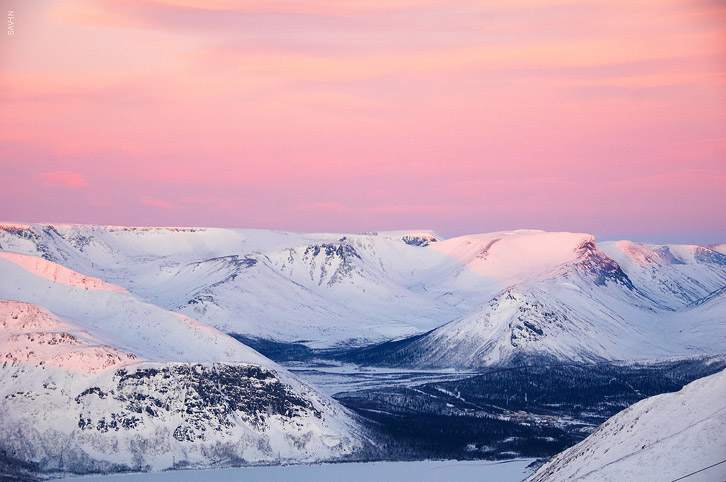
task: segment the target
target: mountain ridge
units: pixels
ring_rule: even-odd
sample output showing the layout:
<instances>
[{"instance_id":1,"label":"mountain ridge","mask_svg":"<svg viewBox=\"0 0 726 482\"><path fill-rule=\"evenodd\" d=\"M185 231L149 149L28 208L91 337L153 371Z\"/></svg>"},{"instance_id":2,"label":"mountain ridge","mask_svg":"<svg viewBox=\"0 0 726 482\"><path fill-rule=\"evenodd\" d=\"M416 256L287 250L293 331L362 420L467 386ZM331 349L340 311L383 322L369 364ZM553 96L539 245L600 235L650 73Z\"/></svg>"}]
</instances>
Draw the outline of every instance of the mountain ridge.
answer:
<instances>
[{"instance_id":1,"label":"mountain ridge","mask_svg":"<svg viewBox=\"0 0 726 482\"><path fill-rule=\"evenodd\" d=\"M302 462L342 458L366 443L364 430L338 403L302 382L274 362L218 330L182 314L168 311L143 301L126 291L89 289L81 275L38 256L31 261L13 255L0 259L0 390L0 449L5 456L35 465L41 473L66 469L76 473L105 471L160 470L171 467L173 458L189 468L279 461L281 456ZM58 279L45 275L59 270L65 274Z\"/></svg>"},{"instance_id":2,"label":"mountain ridge","mask_svg":"<svg viewBox=\"0 0 726 482\"><path fill-rule=\"evenodd\" d=\"M589 481L631 480L677 480L680 476L699 481L722 480L726 475L726 468L723 464L723 434L726 429L726 370L689 383L678 392L659 395L638 402L609 419L585 440L554 457L528 478L527 482L582 480Z\"/></svg>"},{"instance_id":3,"label":"mountain ridge","mask_svg":"<svg viewBox=\"0 0 726 482\"><path fill-rule=\"evenodd\" d=\"M239 336L291 343L303 340L310 349L363 345L442 331L447 326L459 326L486 314L488 304L508 290L526 298L516 309L523 311L499 333L517 346L532 346L565 334L575 343L588 325L599 326L615 340L615 329L625 330L619 335L646 330L656 334L654 341L643 340L646 347L667 338L658 333L676 328L671 313L683 313L685 307L726 285L726 256L707 247L688 245L647 245L628 241L598 242L587 233L550 233L538 230L505 231L443 239L425 231L396 231L361 234L301 234L260 230L228 230L217 228L133 228L72 225L0 225L0 245L5 250L61 260L69 267L125 288L141 299ZM594 350L570 350L551 345L557 358L601 360L608 340L603 339ZM466 366L503 362L512 357L508 347L501 357L484 356ZM549 325L536 307L548 305L561 321ZM695 348L677 352L684 355L700 352ZM670 321L659 325L660 317Z\"/></svg>"}]
</instances>

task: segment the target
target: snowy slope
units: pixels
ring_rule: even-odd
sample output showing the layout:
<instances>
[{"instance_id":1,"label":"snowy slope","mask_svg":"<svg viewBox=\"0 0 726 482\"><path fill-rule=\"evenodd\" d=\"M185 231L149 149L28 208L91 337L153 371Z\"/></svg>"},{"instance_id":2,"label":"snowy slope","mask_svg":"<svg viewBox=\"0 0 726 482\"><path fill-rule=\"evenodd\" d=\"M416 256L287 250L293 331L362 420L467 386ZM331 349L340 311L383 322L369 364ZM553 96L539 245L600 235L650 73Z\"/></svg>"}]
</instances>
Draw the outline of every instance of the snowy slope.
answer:
<instances>
[{"instance_id":1,"label":"snowy slope","mask_svg":"<svg viewBox=\"0 0 726 482\"><path fill-rule=\"evenodd\" d=\"M283 460L302 461L330 460L354 451L360 444L357 427L336 403L293 381L285 374L255 365L223 363L203 363L143 362L121 368L89 373L20 362L0 369L2 383L0 445L6 455L37 463L44 472L62 469L78 472L132 469L137 470L162 470L171 467L175 459L178 467L204 467Z\"/></svg>"},{"instance_id":2,"label":"snowy slope","mask_svg":"<svg viewBox=\"0 0 726 482\"><path fill-rule=\"evenodd\" d=\"M408 360L407 365L422 368L476 368L512 362L524 358L540 357L579 362L596 362L611 359L639 359L645 354L663 357L672 352L672 344L661 345L641 324L629 323L606 305L593 303L586 295L567 285L553 283L545 286L540 284L537 288L518 286L508 288L479 309L421 337L396 354L399 359L406 353Z\"/></svg>"},{"instance_id":3,"label":"snowy slope","mask_svg":"<svg viewBox=\"0 0 726 482\"><path fill-rule=\"evenodd\" d=\"M711 293L707 296L693 302L682 309L664 317L664 321L670 324L669 331L677 332L679 337L685 343L695 346L703 344L703 340L710 340L715 347L722 346L722 351L726 345L726 323L724 319L726 315L726 286Z\"/></svg>"},{"instance_id":4,"label":"snowy slope","mask_svg":"<svg viewBox=\"0 0 726 482\"><path fill-rule=\"evenodd\" d=\"M466 236L445 240L427 231L404 231L358 234L298 234L272 231L195 228L138 228L67 225L4 225L0 225L0 395L0 447L5 453L39 463L44 470L72 467L79 470L133 468L163 469L175 462L195 466L292 459L297 461L339 457L363 445L359 427L337 403L300 382L279 366L224 333L288 341L304 340L311 346L325 347L416 336L374 348L370 363L419 367L479 367L533 358L581 362L608 360L650 360L664 357L724 353L726 318L726 255L700 246L646 245L629 242L596 243L591 235L526 230Z\"/></svg>"},{"instance_id":5,"label":"snowy slope","mask_svg":"<svg viewBox=\"0 0 726 482\"><path fill-rule=\"evenodd\" d=\"M130 353L126 353L106 345L85 331L81 326L62 320L48 311L35 305L0 299L0 359L5 367L25 364L58 368L74 372L94 373L112 368L118 368L139 361L137 357Z\"/></svg>"},{"instance_id":6,"label":"snowy slope","mask_svg":"<svg viewBox=\"0 0 726 482\"><path fill-rule=\"evenodd\" d=\"M127 228L87 226L11 225L0 228L0 249L42 257L123 287L143 299L163 308L183 313L225 331L286 341L309 339L325 347L350 339L381 340L431 329L461 314L477 302L466 302L466 298L479 295L444 296L421 289L420 277L425 276L427 267L438 265L445 256L427 248L436 238L433 234L417 232L372 233L365 235L313 234L304 235L271 231L198 228Z\"/></svg>"},{"instance_id":7,"label":"snowy slope","mask_svg":"<svg viewBox=\"0 0 726 482\"><path fill-rule=\"evenodd\" d=\"M588 235L555 235L551 241L559 248L548 255L549 264L533 259L521 265L536 267L528 276L514 275L524 272L494 258L473 259L476 270L514 282L491 299L463 316L424 335L366 350L368 363L423 368L475 368L536 358L580 362L594 362L610 360L645 360L676 356L704 355L725 352L726 314L722 290L708 291L726 285L726 273L720 254L713 252L704 260L693 257L683 262L676 271L653 271L663 283L647 280L642 276L629 277L619 264L599 250ZM663 292L664 280L681 283L684 292ZM531 247L518 238L515 247L526 254L528 246L534 253L539 242L533 238ZM691 298L702 297L688 304L683 301L684 296ZM700 278L689 283L687 272ZM506 240L499 240L499 245L506 248ZM508 254L514 257L513 248Z\"/></svg>"},{"instance_id":8,"label":"snowy slope","mask_svg":"<svg viewBox=\"0 0 726 482\"><path fill-rule=\"evenodd\" d=\"M611 418L585 440L556 456L538 470L526 482L565 481L611 481L674 480L688 475L687 481L707 481L726 480L726 463L721 463L703 471L699 471L726 460L726 371L694 381L676 393L664 394L643 400Z\"/></svg>"},{"instance_id":9,"label":"snowy slope","mask_svg":"<svg viewBox=\"0 0 726 482\"><path fill-rule=\"evenodd\" d=\"M691 245L653 245L635 243L628 241L599 243L598 248L615 261L642 292L663 308L678 309L689 303L706 296L713 291L724 286L724 269L726 265L726 256L709 248Z\"/></svg>"},{"instance_id":10,"label":"snowy slope","mask_svg":"<svg viewBox=\"0 0 726 482\"><path fill-rule=\"evenodd\" d=\"M88 290L95 290L114 291L123 293L127 292L124 288L106 282L100 279L83 275L58 264L50 262L40 257L6 252L0 252L0 258L16 264L31 273L56 283L62 284L67 286L78 287Z\"/></svg>"},{"instance_id":11,"label":"snowy slope","mask_svg":"<svg viewBox=\"0 0 726 482\"><path fill-rule=\"evenodd\" d=\"M510 232L500 232L485 234L464 236L447 240L432 246L433 249L445 254L460 266L454 275L455 279L468 282L476 276L497 280L506 286L520 282L550 271L554 268L572 260L576 248L595 241L591 235L580 233L556 233L533 230L522 230Z\"/></svg>"},{"instance_id":12,"label":"snowy slope","mask_svg":"<svg viewBox=\"0 0 726 482\"><path fill-rule=\"evenodd\" d=\"M404 231L358 234L300 234L271 231L198 228L133 228L72 225L0 225L0 248L8 252L39 256L130 291L136 298L162 308L187 315L224 332L283 341L303 341L314 347L360 344L406 337L435 330L405 357L427 366L474 366L505 361L521 354L539 354L574 360L625 359L722 352L713 339L688 334L691 304L726 285L726 256L706 247L645 245L625 241L596 243L590 234L522 230L463 236L445 240L428 231ZM717 309L700 308L698 318L703 333L720 333L725 319Z\"/></svg>"},{"instance_id":13,"label":"snowy slope","mask_svg":"<svg viewBox=\"0 0 726 482\"><path fill-rule=\"evenodd\" d=\"M653 312L637 304L640 300L634 296L629 300L610 294L603 288L595 289L597 298L585 289L566 282L548 282L534 286L518 285L507 289L479 309L418 339L408 350L418 354L413 365L420 367L460 367L473 368L509 362L524 358L550 358L578 362L595 362L611 360L650 360L675 356L684 356L723 353L726 346L726 312L722 299L712 301L698 308L686 308L677 312Z\"/></svg>"},{"instance_id":14,"label":"snowy slope","mask_svg":"<svg viewBox=\"0 0 726 482\"><path fill-rule=\"evenodd\" d=\"M111 289L88 289L86 276L76 273L71 277L82 281L75 284L50 280L14 260L0 257L0 298L28 303L45 308L62 317L81 324L84 330L96 339L145 359L165 361L226 361L264 364L271 362L251 349L213 328L197 323L191 319L140 300L130 293L118 291L114 285L109 285ZM37 257L33 260L35 265L46 265L41 269L45 272L63 269L51 262Z\"/></svg>"},{"instance_id":15,"label":"snowy slope","mask_svg":"<svg viewBox=\"0 0 726 482\"><path fill-rule=\"evenodd\" d=\"M54 471L60 467L71 471L138 469L160 470L171 466L173 460L191 466L210 466L284 459L306 461L335 458L361 447L360 428L335 401L296 380L292 375L258 353L217 330L178 313L170 312L136 298L133 294L37 257L11 255L0 258L0 448L7 456L38 463L42 470Z\"/></svg>"}]
</instances>

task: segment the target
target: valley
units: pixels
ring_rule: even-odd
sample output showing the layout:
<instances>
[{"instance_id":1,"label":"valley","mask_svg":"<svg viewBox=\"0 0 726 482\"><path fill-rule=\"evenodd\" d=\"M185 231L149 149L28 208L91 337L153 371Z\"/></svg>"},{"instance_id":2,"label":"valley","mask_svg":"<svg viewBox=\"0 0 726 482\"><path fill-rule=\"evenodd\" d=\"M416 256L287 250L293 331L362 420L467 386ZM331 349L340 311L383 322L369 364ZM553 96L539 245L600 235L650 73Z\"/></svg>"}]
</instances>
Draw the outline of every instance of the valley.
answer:
<instances>
[{"instance_id":1,"label":"valley","mask_svg":"<svg viewBox=\"0 0 726 482\"><path fill-rule=\"evenodd\" d=\"M726 256L716 247L644 244L627 241L598 242L588 234L517 230L443 239L430 231L395 231L359 234L303 234L258 230L2 224L0 228L0 414L0 460L18 477L330 462L549 458L584 440L609 418L648 397L680 390L686 384L726 369Z\"/></svg>"},{"instance_id":2,"label":"valley","mask_svg":"<svg viewBox=\"0 0 726 482\"><path fill-rule=\"evenodd\" d=\"M582 440L613 415L647 397L677 391L690 382L726 369L726 356L700 357L656 361L645 364L550 364L546 360L528 365L483 369L479 371L390 369L360 366L322 358L327 353L318 353L314 363L286 360L285 365L291 372L319 388L359 415L382 444L380 451L366 455L374 460L404 460L424 458L482 459L522 457L548 458ZM283 353L286 358L290 353L277 347L267 356ZM345 354L337 351L332 356L345 359Z\"/></svg>"}]
</instances>

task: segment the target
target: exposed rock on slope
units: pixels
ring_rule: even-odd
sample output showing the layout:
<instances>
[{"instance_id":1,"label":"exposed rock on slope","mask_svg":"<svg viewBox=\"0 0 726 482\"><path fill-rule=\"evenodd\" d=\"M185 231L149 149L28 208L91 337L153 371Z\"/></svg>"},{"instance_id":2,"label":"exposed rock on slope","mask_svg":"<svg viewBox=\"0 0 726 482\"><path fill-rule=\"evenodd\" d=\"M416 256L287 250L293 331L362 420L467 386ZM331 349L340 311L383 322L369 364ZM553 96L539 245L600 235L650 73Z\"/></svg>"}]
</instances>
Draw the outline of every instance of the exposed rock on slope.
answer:
<instances>
[{"instance_id":1,"label":"exposed rock on slope","mask_svg":"<svg viewBox=\"0 0 726 482\"><path fill-rule=\"evenodd\" d=\"M449 323L422 335L369 347L348 354L346 359L387 366L407 366L421 368L474 368L536 360L583 362L652 360L677 355L683 356L722 353L726 342L726 313L723 309L722 285L726 282L726 270L720 253L702 254L689 258L683 254L678 269L653 268L648 279L632 264L626 264L627 270L597 248L589 236L555 236L559 251L549 259L558 259L562 263L546 265L542 262L529 278L520 281L510 273L513 268L490 257L492 246L498 246L501 254L509 240L499 238L495 245L490 240L485 258L462 255L474 269L517 281L485 303ZM536 248L518 239L507 252L536 252ZM653 252L651 248L630 243L631 252ZM670 283L675 287L667 291L660 289ZM570 243L569 254L562 244L566 241ZM698 252L689 248L680 251ZM709 294L712 287L720 288ZM530 242L543 242L534 238Z\"/></svg>"},{"instance_id":2,"label":"exposed rock on slope","mask_svg":"<svg viewBox=\"0 0 726 482\"><path fill-rule=\"evenodd\" d=\"M36 257L30 265L0 258L0 297L20 297L23 301L0 300L0 452L11 459L27 463L43 471L161 470L172 466L174 460L181 465L202 467L250 462L271 462L281 458L298 461L333 459L350 453L362 445L360 428L336 402L301 383L282 368L234 339L183 315L167 311L136 299L133 295L116 290L86 289L85 283L67 283L87 278L75 271L57 280L43 274L65 270L44 259Z\"/></svg>"},{"instance_id":3,"label":"exposed rock on slope","mask_svg":"<svg viewBox=\"0 0 726 482\"><path fill-rule=\"evenodd\" d=\"M160 470L177 466L204 467L283 460L308 461L331 459L348 454L360 446L355 426L336 404L306 389L283 382L275 372L260 366L240 364L143 363L96 373L79 373L35 365L19 364L0 370L3 387L0 403L3 421L0 431L0 445L5 454L36 464L43 471L65 470L79 473L111 470Z\"/></svg>"},{"instance_id":4,"label":"exposed rock on slope","mask_svg":"<svg viewBox=\"0 0 726 482\"><path fill-rule=\"evenodd\" d=\"M7 251L57 261L68 268L128 290L137 300L186 315L222 331L256 339L303 343L309 348L357 346L394 339L403 341L365 350L367 363L427 367L473 367L531 357L542 357L573 361L627 360L723 353L722 332L726 320L706 297L726 285L726 256L707 247L680 245L648 245L625 241L596 243L592 235L524 230L462 236L443 240L427 232L405 231L345 235L337 234L299 234L270 231L193 228L129 228L92 226L0 225L0 246ZM694 312L690 304L702 299L705 305ZM59 314L75 314L68 305ZM698 330L693 329L694 313L698 319Z\"/></svg>"}]
</instances>

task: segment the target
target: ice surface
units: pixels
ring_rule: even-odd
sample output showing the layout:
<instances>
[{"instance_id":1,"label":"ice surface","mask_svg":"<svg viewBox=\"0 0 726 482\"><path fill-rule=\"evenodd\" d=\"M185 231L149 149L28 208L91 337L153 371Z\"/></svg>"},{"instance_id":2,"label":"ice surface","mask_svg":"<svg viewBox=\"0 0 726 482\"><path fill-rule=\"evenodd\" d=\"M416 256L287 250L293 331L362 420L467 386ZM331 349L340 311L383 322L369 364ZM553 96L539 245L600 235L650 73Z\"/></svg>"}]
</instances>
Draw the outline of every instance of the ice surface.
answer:
<instances>
[{"instance_id":1,"label":"ice surface","mask_svg":"<svg viewBox=\"0 0 726 482\"><path fill-rule=\"evenodd\" d=\"M199 471L175 471L160 473L117 475L60 479L69 481L128 482L277 482L285 481L308 482L447 482L478 482L485 481L508 482L519 482L531 472L527 467L534 459L518 459L500 462L482 461L431 461L407 462L349 463L236 468Z\"/></svg>"}]
</instances>

